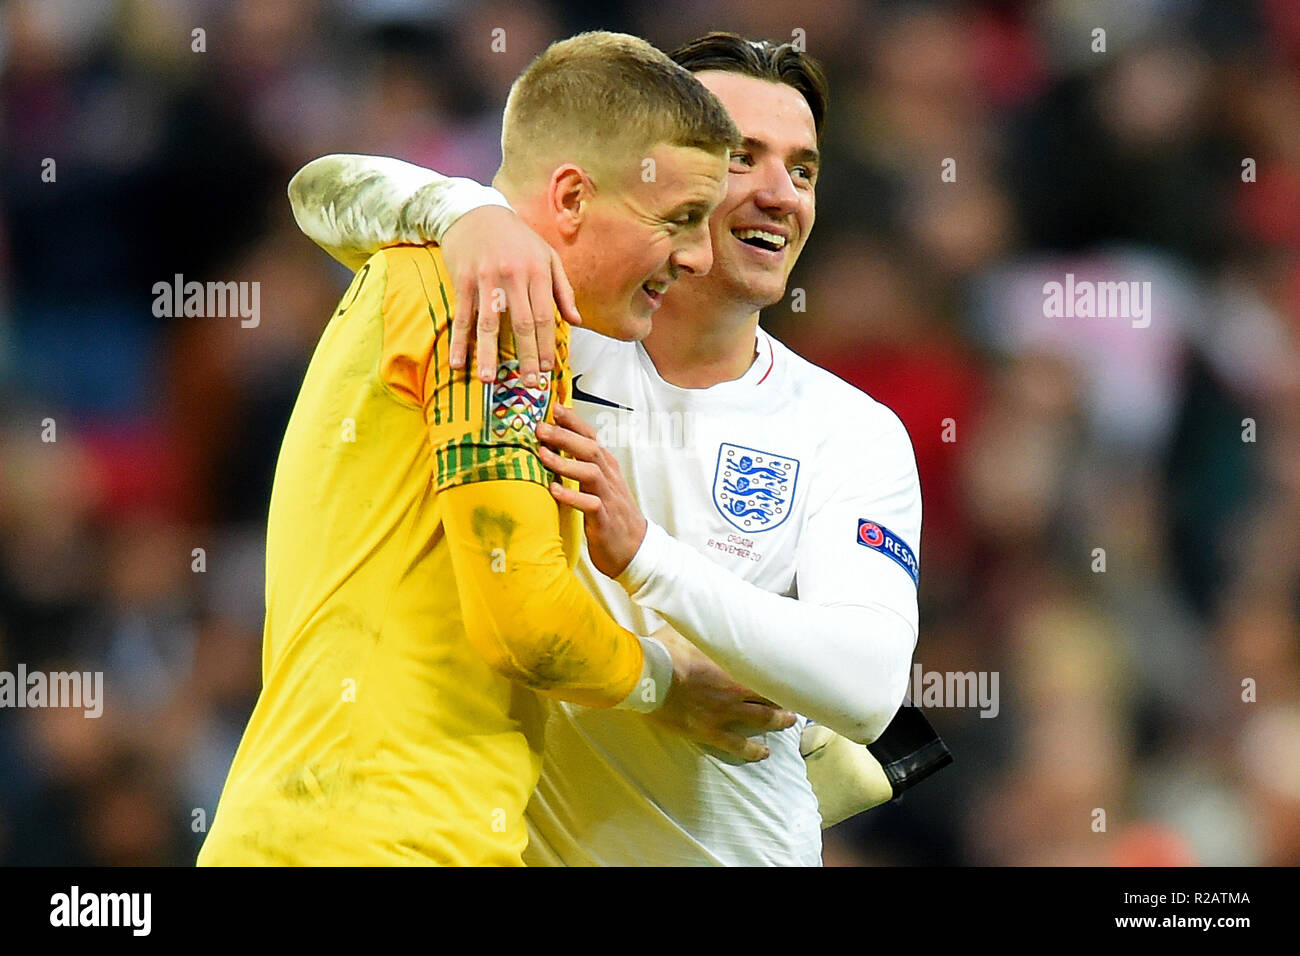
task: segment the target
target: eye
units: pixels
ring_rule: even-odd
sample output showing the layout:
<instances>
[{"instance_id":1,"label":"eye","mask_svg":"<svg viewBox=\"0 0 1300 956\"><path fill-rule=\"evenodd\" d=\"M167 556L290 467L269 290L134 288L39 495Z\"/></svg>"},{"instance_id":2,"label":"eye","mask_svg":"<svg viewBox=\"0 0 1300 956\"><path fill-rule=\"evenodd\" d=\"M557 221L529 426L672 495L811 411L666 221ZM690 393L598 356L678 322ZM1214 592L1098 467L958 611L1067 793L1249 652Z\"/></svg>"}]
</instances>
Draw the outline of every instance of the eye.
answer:
<instances>
[{"instance_id":1,"label":"eye","mask_svg":"<svg viewBox=\"0 0 1300 956\"><path fill-rule=\"evenodd\" d=\"M685 228L693 226L702 221L703 216L698 210L681 216L671 221L674 225Z\"/></svg>"},{"instance_id":2,"label":"eye","mask_svg":"<svg viewBox=\"0 0 1300 956\"><path fill-rule=\"evenodd\" d=\"M815 178L815 172L811 167L801 164L793 167L791 171L793 175L801 177L805 182L812 183Z\"/></svg>"},{"instance_id":3,"label":"eye","mask_svg":"<svg viewBox=\"0 0 1300 956\"><path fill-rule=\"evenodd\" d=\"M752 167L754 164L752 154L746 151L732 151L730 161L733 164L738 164L747 167Z\"/></svg>"}]
</instances>

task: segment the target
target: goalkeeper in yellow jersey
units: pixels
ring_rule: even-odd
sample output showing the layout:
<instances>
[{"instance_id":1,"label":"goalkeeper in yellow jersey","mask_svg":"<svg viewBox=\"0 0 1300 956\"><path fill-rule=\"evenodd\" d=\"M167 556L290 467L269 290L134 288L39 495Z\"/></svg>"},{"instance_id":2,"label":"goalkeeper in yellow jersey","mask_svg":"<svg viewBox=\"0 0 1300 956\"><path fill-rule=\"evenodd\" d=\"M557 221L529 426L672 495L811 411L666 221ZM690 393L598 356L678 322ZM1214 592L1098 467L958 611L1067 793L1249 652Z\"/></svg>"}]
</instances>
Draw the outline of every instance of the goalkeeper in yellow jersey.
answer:
<instances>
[{"instance_id":1,"label":"goalkeeper in yellow jersey","mask_svg":"<svg viewBox=\"0 0 1300 956\"><path fill-rule=\"evenodd\" d=\"M518 864L527 839L522 814L539 776L545 708L537 693L591 706L650 710L689 706L689 692L664 645L617 626L571 572L578 540L577 513L558 505L548 489L554 477L539 460L534 429L568 401L567 327L555 319L557 368L525 376L506 329L494 380L486 384L452 368L448 352L456 283L437 247L400 246L373 255L361 267L327 326L309 366L278 459L269 512L262 692L238 749L199 864ZM552 45L515 81L503 120L503 164L495 181L522 219L557 250L587 327L621 339L642 338L666 289L679 275L707 273L712 257L707 221L725 192L729 152L740 140L721 104L689 73L639 38L592 32ZM794 716L757 702L739 713L756 732L788 726ZM619 575L632 553L591 553L605 574Z\"/></svg>"}]
</instances>

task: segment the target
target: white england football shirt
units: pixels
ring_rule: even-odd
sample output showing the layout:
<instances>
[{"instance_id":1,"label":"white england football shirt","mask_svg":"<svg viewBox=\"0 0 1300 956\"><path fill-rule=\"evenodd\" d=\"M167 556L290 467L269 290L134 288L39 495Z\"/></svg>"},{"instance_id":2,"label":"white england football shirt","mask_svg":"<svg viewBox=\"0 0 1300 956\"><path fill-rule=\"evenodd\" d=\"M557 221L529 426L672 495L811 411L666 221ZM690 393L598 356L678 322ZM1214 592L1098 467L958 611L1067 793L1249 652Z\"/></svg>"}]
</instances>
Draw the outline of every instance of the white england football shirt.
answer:
<instances>
[{"instance_id":1,"label":"white england football shirt","mask_svg":"<svg viewBox=\"0 0 1300 956\"><path fill-rule=\"evenodd\" d=\"M571 346L575 407L616 457L646 518L727 571L766 591L823 606L861 605L905 620L914 644L917 626L916 587L921 511L911 440L893 412L843 381L801 358L759 329L756 360L742 378L703 389L683 389L663 381L643 347L574 329ZM798 747L805 717L788 730L766 734L770 758L746 764L691 743L636 714L555 702L551 706L542 776L528 811L530 865L820 865L821 819ZM635 605L622 587L594 570L584 550L580 573L616 619L635 633L650 634L664 622L655 612ZM887 678L903 693L907 668L898 669L896 652ZM797 653L802 635L792 631L781 636ZM883 676L863 673L863 683Z\"/></svg>"}]
</instances>

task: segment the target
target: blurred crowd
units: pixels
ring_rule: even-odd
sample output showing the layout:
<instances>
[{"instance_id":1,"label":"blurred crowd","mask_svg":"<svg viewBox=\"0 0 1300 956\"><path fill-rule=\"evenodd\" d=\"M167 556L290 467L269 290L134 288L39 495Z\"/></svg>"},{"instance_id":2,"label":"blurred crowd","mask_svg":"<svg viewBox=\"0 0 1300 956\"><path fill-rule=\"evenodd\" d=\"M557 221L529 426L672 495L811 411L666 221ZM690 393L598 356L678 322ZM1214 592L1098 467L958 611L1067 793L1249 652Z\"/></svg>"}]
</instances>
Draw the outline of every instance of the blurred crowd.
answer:
<instances>
[{"instance_id":1,"label":"blurred crowd","mask_svg":"<svg viewBox=\"0 0 1300 956\"><path fill-rule=\"evenodd\" d=\"M499 163L499 113L512 78L550 41L590 27L636 32L665 49L714 28L782 41L800 34L832 80L817 224L784 302L764 314L764 325L793 348L894 408L912 433L924 494L919 662L925 671L999 673L1000 711L986 720L975 707L927 710L957 761L903 798L827 833L827 864L1300 864L1300 6L1288 0L1042 0L1038 2L895 2L860 0L623 0L597 14L579 0L13 0L0 8L0 669L104 671L103 717L61 708L0 710L0 864L187 864L193 861L259 686L265 515L278 444L315 342L349 277L295 229L284 192L288 178L311 157L334 151L386 154L487 181ZM1152 321L1044 317L1043 285L1066 277L1151 282ZM261 321L154 316L152 286L174 278L261 282Z\"/></svg>"}]
</instances>

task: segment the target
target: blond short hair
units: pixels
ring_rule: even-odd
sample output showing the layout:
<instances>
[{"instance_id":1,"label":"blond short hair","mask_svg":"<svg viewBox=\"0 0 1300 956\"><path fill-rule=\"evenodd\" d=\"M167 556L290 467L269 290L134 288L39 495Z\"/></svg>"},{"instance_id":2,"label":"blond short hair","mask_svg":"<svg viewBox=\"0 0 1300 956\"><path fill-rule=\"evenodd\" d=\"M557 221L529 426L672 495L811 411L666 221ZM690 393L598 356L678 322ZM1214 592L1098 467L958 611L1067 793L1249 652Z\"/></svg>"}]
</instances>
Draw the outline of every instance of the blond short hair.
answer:
<instances>
[{"instance_id":1,"label":"blond short hair","mask_svg":"<svg viewBox=\"0 0 1300 956\"><path fill-rule=\"evenodd\" d=\"M620 169L637 170L650 151L661 143L716 152L730 150L740 144L741 136L722 104L690 73L646 41L630 35L595 30L553 43L515 80L507 100L503 122L501 179L516 186L532 185L566 162L576 163L594 177L619 174Z\"/></svg>"}]
</instances>

